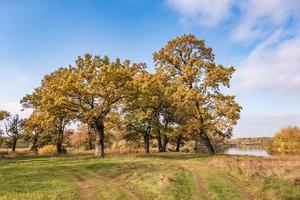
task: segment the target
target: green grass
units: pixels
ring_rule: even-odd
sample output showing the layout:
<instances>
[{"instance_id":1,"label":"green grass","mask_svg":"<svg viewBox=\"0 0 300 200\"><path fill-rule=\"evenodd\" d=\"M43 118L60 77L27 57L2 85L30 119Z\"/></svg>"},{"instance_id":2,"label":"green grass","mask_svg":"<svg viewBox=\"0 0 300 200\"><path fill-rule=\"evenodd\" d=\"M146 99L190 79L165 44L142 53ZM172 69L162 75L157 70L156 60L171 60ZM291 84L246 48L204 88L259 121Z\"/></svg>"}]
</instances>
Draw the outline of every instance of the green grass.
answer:
<instances>
[{"instance_id":1,"label":"green grass","mask_svg":"<svg viewBox=\"0 0 300 200\"><path fill-rule=\"evenodd\" d=\"M120 199L131 200L129 199L182 200L199 199L196 195L197 189L193 174L196 173L203 180L205 189L199 193L204 193L210 199L246 199L244 191L243 193L244 188L239 188L223 175L221 171L210 166L206 163L215 158L193 154L187 154L166 153L162 154L152 154L151 156L137 155L112 156L103 160L95 158L91 155L78 155L55 157L44 156L42 157L23 157L0 160L0 199L6 200L15 199L82 199ZM280 193L279 197L283 199L299 199L298 186L284 184L283 180L277 179L275 180L264 180L265 184L261 184L262 190L269 191L271 187ZM244 186L251 187L251 185L246 177L234 177ZM193 171L187 170L185 166L191 166Z\"/></svg>"}]
</instances>

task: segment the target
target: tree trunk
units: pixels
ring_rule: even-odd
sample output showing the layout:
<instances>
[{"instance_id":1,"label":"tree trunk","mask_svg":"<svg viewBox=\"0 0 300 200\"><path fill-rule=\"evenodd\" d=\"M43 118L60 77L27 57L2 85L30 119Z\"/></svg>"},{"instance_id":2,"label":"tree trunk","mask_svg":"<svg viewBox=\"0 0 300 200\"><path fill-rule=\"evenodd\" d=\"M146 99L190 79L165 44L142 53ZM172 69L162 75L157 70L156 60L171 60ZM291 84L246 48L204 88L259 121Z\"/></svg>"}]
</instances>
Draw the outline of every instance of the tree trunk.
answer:
<instances>
[{"instance_id":1,"label":"tree trunk","mask_svg":"<svg viewBox=\"0 0 300 200\"><path fill-rule=\"evenodd\" d=\"M200 130L199 135L200 140L202 140L207 148L210 154L215 154L215 151L213 146L210 140L210 139L205 131L205 129L203 129L203 126ZM202 126L204 121L203 118L203 117L200 117L200 122Z\"/></svg>"},{"instance_id":2,"label":"tree trunk","mask_svg":"<svg viewBox=\"0 0 300 200\"><path fill-rule=\"evenodd\" d=\"M163 152L163 148L161 134L159 128L157 131L157 142L158 150L159 152Z\"/></svg>"},{"instance_id":3,"label":"tree trunk","mask_svg":"<svg viewBox=\"0 0 300 200\"><path fill-rule=\"evenodd\" d=\"M180 152L180 147L182 139L182 135L180 135L176 137L176 147L175 151L178 152Z\"/></svg>"},{"instance_id":4,"label":"tree trunk","mask_svg":"<svg viewBox=\"0 0 300 200\"><path fill-rule=\"evenodd\" d=\"M62 143L61 142L57 142L56 145L57 154L61 154L62 152Z\"/></svg>"},{"instance_id":5,"label":"tree trunk","mask_svg":"<svg viewBox=\"0 0 300 200\"><path fill-rule=\"evenodd\" d=\"M146 134L145 132L143 136L144 138L144 150L146 154L149 154L150 152L150 138L148 132L146 132Z\"/></svg>"},{"instance_id":6,"label":"tree trunk","mask_svg":"<svg viewBox=\"0 0 300 200\"><path fill-rule=\"evenodd\" d=\"M39 135L35 134L33 139L31 149L29 150L36 152L38 151L37 143L38 141L38 136Z\"/></svg>"},{"instance_id":7,"label":"tree trunk","mask_svg":"<svg viewBox=\"0 0 300 200\"><path fill-rule=\"evenodd\" d=\"M98 120L95 124L96 129L97 133L96 141L95 146L95 156L100 158L104 158L105 157L104 150L104 126L103 122L99 121Z\"/></svg>"},{"instance_id":8,"label":"tree trunk","mask_svg":"<svg viewBox=\"0 0 300 200\"><path fill-rule=\"evenodd\" d=\"M200 136L200 137L204 143L208 150L210 154L215 154L215 151L210 139L206 133L202 133Z\"/></svg>"},{"instance_id":9,"label":"tree trunk","mask_svg":"<svg viewBox=\"0 0 300 200\"><path fill-rule=\"evenodd\" d=\"M88 131L88 149L91 150L93 149L92 136L92 130L89 126Z\"/></svg>"},{"instance_id":10,"label":"tree trunk","mask_svg":"<svg viewBox=\"0 0 300 200\"><path fill-rule=\"evenodd\" d=\"M12 150L14 153L16 149L17 139L13 139Z\"/></svg>"},{"instance_id":11,"label":"tree trunk","mask_svg":"<svg viewBox=\"0 0 300 200\"><path fill-rule=\"evenodd\" d=\"M165 129L165 133L163 135L162 150L162 152L166 152L166 148L169 141L169 139L166 133L168 129L168 125L169 123L167 119L165 122L164 129Z\"/></svg>"},{"instance_id":12,"label":"tree trunk","mask_svg":"<svg viewBox=\"0 0 300 200\"><path fill-rule=\"evenodd\" d=\"M166 152L166 148L169 141L168 136L165 134L163 134L162 150L162 152Z\"/></svg>"},{"instance_id":13,"label":"tree trunk","mask_svg":"<svg viewBox=\"0 0 300 200\"><path fill-rule=\"evenodd\" d=\"M61 154L62 152L63 135L63 131L64 131L63 129L59 129L57 132L57 136L56 147L57 154Z\"/></svg>"}]
</instances>

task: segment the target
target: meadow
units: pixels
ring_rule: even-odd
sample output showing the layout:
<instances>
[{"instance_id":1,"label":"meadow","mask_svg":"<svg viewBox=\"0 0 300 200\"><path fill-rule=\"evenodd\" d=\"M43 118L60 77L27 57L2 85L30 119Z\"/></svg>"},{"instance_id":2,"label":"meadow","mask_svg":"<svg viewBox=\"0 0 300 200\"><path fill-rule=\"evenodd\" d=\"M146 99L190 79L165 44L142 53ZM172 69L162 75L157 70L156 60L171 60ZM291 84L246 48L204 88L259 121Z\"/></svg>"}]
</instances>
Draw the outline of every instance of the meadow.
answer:
<instances>
[{"instance_id":1,"label":"meadow","mask_svg":"<svg viewBox=\"0 0 300 200\"><path fill-rule=\"evenodd\" d=\"M10 155L0 159L0 200L27 199L106 199L110 200L125 199L151 199L155 200L200 199L264 199L268 200L277 199L300 199L300 161L299 156L286 156L265 158L259 157L218 155L212 156L190 153L153 153L149 155L141 154L109 154L106 159L95 158L92 154L88 152L55 156L46 155L42 156L34 155Z\"/></svg>"}]
</instances>

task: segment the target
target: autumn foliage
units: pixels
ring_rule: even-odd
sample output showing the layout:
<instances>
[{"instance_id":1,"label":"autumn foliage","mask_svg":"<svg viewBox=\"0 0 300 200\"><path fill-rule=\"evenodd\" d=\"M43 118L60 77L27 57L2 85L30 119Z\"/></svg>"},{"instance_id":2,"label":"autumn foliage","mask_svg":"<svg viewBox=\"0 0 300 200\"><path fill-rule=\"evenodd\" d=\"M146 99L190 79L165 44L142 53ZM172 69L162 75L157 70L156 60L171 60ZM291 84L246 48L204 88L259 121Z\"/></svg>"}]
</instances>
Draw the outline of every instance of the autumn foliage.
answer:
<instances>
[{"instance_id":1,"label":"autumn foliage","mask_svg":"<svg viewBox=\"0 0 300 200\"><path fill-rule=\"evenodd\" d=\"M272 139L270 146L270 150L274 152L283 153L300 153L300 128L296 127L288 127L282 129L277 133L275 135Z\"/></svg>"},{"instance_id":2,"label":"autumn foliage","mask_svg":"<svg viewBox=\"0 0 300 200\"><path fill-rule=\"evenodd\" d=\"M152 54L155 65L155 70L152 74L146 70L146 65L142 63L132 63L128 60L122 61L120 59L112 60L106 56L102 57L89 54L78 57L74 65L60 68L44 77L40 86L36 88L34 92L25 96L21 102L24 108L30 108L34 110L32 115L27 121L26 125L28 132L32 134L31 140L38 142L39 138L50 134L59 154L62 150L67 127L71 124L78 123L82 124L81 128L72 138L72 144L76 146L84 144L88 148L95 145L95 156L104 157L104 149L117 138L121 140L134 141L139 144L142 142L145 152L149 154L151 143L156 144L159 152L166 151L168 144L173 143L176 147L176 151L180 151L180 146L185 142L191 140L205 144L210 152L214 153L212 139L216 137L223 140L232 136L233 127L239 119L241 108L235 101L235 96L222 94L222 89L230 86L230 79L235 70L232 66L228 67L215 63L214 56L212 49L206 46L204 40L198 40L194 35L183 35L170 41L162 48Z\"/></svg>"}]
</instances>

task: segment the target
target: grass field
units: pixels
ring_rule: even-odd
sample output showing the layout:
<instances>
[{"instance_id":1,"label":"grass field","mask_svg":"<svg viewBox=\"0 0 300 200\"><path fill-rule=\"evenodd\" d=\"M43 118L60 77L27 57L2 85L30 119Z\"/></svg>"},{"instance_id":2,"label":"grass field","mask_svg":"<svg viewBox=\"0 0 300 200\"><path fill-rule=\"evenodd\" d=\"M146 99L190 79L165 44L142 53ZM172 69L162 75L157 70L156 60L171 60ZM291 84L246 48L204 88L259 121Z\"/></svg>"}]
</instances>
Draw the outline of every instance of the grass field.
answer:
<instances>
[{"instance_id":1,"label":"grass field","mask_svg":"<svg viewBox=\"0 0 300 200\"><path fill-rule=\"evenodd\" d=\"M0 163L0 200L21 199L106 199L110 200L125 199L152 199L159 200L220 199L224 200L241 199L300 199L300 186L298 182L300 165L300 157L293 157L278 159L229 156L218 155L214 156L180 153L156 153L148 156L140 154L132 155L112 155L103 160L95 158L91 155L69 155L56 157L50 156L26 156L11 158L1 158ZM264 161L267 165L263 165Z\"/></svg>"}]
</instances>

